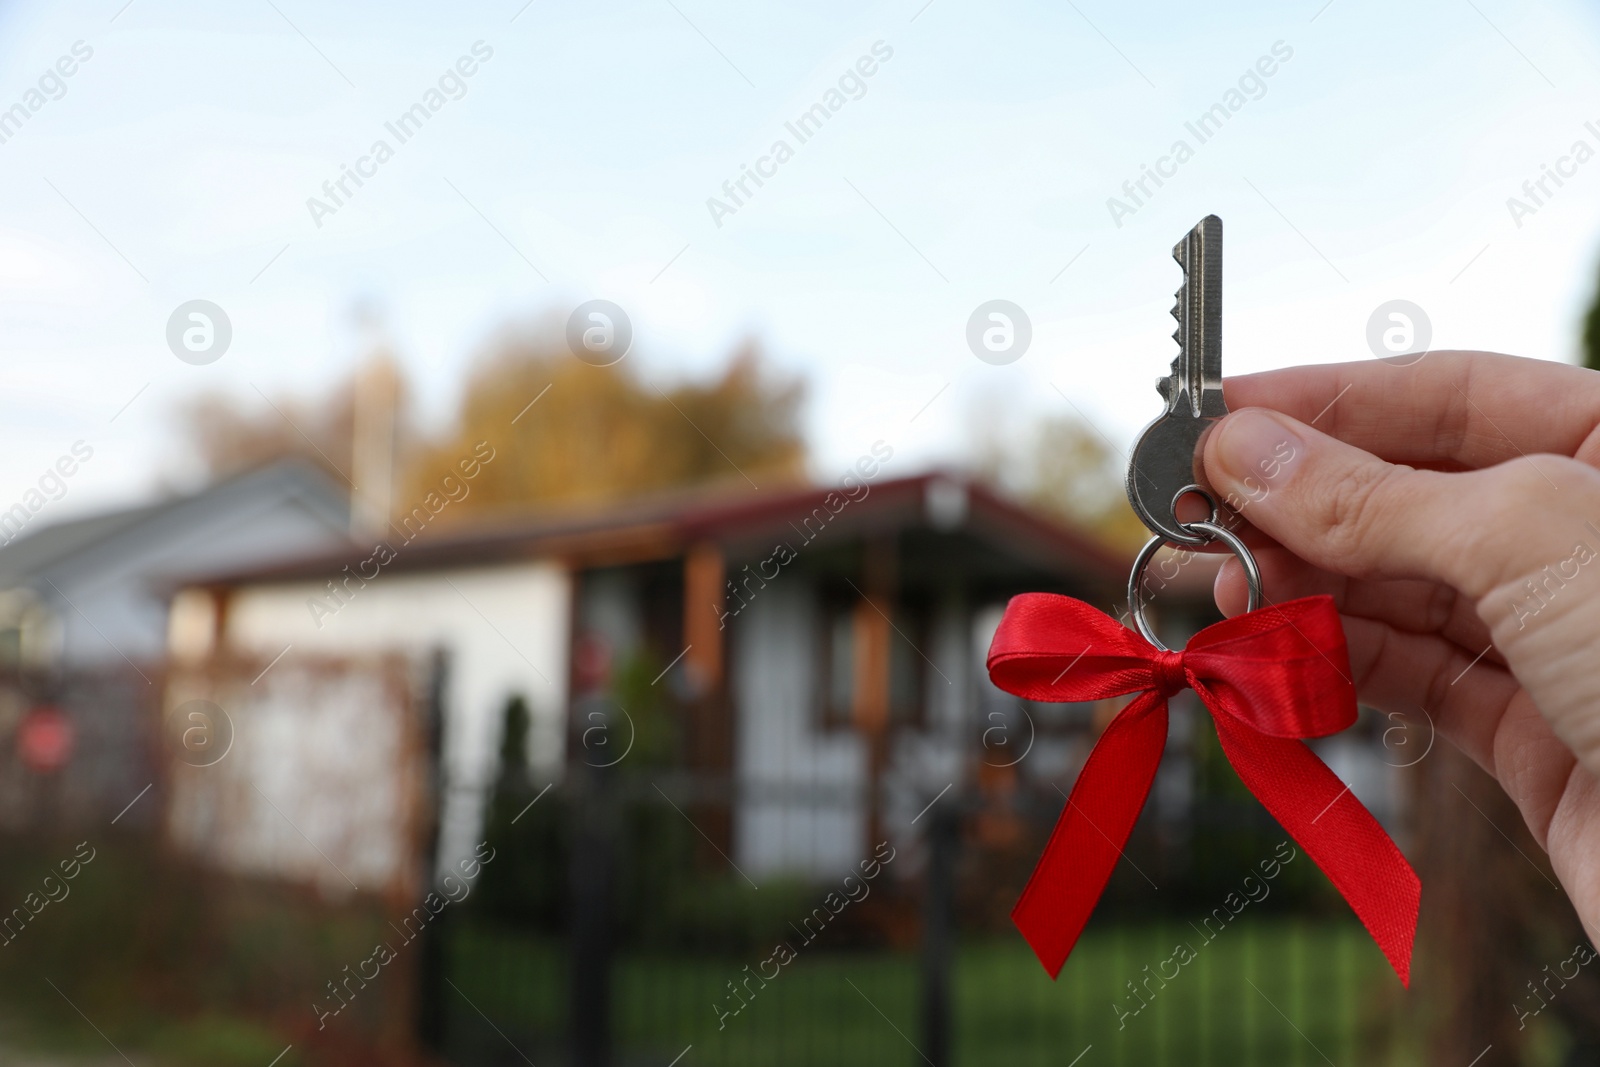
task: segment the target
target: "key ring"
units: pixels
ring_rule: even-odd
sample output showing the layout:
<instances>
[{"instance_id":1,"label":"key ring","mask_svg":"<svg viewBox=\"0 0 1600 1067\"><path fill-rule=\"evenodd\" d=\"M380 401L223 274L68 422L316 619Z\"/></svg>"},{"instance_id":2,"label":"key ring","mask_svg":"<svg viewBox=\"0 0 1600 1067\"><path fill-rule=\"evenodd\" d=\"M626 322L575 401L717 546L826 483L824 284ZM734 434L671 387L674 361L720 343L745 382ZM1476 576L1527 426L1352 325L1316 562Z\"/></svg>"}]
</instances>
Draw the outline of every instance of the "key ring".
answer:
<instances>
[{"instance_id":1,"label":"key ring","mask_svg":"<svg viewBox=\"0 0 1600 1067\"><path fill-rule=\"evenodd\" d=\"M1247 611L1257 611L1262 601L1260 570L1247 546L1237 535L1217 524L1218 510L1215 500L1204 487L1192 484L1183 487L1174 495L1174 510L1177 499L1189 493L1197 493L1205 498L1212 509L1208 520L1179 524L1183 530L1200 538L1199 544L1220 541L1232 551L1244 570L1248 589ZM1171 651L1153 632L1143 616L1144 605L1140 587L1143 573L1156 551L1171 540L1159 533L1143 546L1134 561L1128 584L1130 612L1139 634L1161 651Z\"/></svg>"}]
</instances>

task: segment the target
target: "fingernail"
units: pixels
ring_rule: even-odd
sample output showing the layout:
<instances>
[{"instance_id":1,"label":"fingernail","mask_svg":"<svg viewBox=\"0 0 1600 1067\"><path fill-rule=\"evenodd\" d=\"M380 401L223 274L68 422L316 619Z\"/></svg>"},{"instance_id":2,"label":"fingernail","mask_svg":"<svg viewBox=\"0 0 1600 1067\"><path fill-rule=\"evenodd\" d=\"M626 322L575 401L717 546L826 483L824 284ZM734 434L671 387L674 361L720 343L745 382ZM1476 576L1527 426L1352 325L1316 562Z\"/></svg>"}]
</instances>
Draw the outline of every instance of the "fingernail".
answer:
<instances>
[{"instance_id":1,"label":"fingernail","mask_svg":"<svg viewBox=\"0 0 1600 1067\"><path fill-rule=\"evenodd\" d=\"M1293 421L1263 409L1247 408L1228 415L1217 428L1213 456L1223 479L1232 483L1228 488L1248 500L1261 499L1274 485L1280 485L1306 452L1304 441L1291 426Z\"/></svg>"}]
</instances>

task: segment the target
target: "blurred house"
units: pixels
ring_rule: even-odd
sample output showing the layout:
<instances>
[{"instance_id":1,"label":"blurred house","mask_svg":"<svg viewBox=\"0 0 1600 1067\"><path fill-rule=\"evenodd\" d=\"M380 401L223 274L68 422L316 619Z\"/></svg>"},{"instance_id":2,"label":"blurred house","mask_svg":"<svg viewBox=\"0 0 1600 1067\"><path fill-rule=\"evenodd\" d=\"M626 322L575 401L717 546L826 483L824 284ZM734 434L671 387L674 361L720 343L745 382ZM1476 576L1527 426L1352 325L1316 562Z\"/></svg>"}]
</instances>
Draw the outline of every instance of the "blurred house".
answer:
<instances>
[{"instance_id":1,"label":"blurred house","mask_svg":"<svg viewBox=\"0 0 1600 1067\"><path fill-rule=\"evenodd\" d=\"M0 547L0 666L93 666L120 662L148 663L164 656L167 640L167 607L171 589L194 575L329 552L348 544L349 508L345 492L314 467L299 462L283 462L230 479L188 496L42 527Z\"/></svg>"},{"instance_id":2,"label":"blurred house","mask_svg":"<svg viewBox=\"0 0 1600 1067\"><path fill-rule=\"evenodd\" d=\"M904 834L930 799L986 762L986 775L1058 779L1081 763L1098 728L1093 706L1020 705L988 684L982 661L1005 600L1024 590L1060 591L1111 608L1125 579L1128 561L1091 540L960 476L938 473L894 480L738 496L698 493L635 502L605 512L484 527L251 569L184 589L172 604L171 655L180 663L241 654L265 662L302 653L353 655L390 651L447 656L443 861L470 850L480 827L505 705L520 696L532 712L528 759L537 777L552 782L577 765L625 764L639 731L631 701L666 702L678 738L671 767L738 784L738 802L700 822L743 870L827 874L871 851L867 835ZM1165 626L1179 634L1210 618L1210 562L1198 561L1157 597ZM838 801L824 807L791 799L820 791Z\"/></svg>"}]
</instances>

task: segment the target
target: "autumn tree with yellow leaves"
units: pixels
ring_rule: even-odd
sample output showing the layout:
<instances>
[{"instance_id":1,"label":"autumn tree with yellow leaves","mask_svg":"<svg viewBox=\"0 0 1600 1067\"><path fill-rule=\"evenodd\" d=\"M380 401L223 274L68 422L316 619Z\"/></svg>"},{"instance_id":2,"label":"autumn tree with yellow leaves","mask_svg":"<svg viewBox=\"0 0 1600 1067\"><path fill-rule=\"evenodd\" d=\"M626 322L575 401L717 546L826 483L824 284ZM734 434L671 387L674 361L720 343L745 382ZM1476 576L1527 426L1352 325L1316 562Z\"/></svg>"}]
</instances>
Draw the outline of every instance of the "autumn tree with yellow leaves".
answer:
<instances>
[{"instance_id":1,"label":"autumn tree with yellow leaves","mask_svg":"<svg viewBox=\"0 0 1600 1067\"><path fill-rule=\"evenodd\" d=\"M594 367L537 338L511 339L469 377L453 433L429 446L409 466L408 498L437 483L477 441L487 440L501 457L481 471L468 502L477 511L514 509L536 504L581 505L602 503L669 488L721 484L747 488L802 481L807 451L798 425L803 383L771 373L752 343L739 349L719 376L708 382L684 382L664 387L642 380L625 362L609 367Z\"/></svg>"}]
</instances>

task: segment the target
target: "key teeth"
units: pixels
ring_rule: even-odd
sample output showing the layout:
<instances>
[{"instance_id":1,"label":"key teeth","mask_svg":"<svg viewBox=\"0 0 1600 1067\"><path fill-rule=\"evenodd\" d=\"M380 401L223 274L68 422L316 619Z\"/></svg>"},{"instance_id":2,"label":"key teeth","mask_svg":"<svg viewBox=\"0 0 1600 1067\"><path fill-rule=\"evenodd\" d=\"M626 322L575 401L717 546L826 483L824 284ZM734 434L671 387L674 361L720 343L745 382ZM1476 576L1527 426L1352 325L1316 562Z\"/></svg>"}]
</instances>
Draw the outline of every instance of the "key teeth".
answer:
<instances>
[{"instance_id":1,"label":"key teeth","mask_svg":"<svg viewBox=\"0 0 1600 1067\"><path fill-rule=\"evenodd\" d=\"M1190 247L1189 235L1173 247L1172 256L1182 271L1182 282L1174 294L1175 300L1170 312L1177 325L1172 336L1179 349L1179 354L1173 359L1169 376L1162 379L1158 388L1170 408L1176 403L1180 393L1188 387L1182 375L1183 357L1188 348L1188 325L1186 318L1190 280L1190 265L1187 258Z\"/></svg>"}]
</instances>

